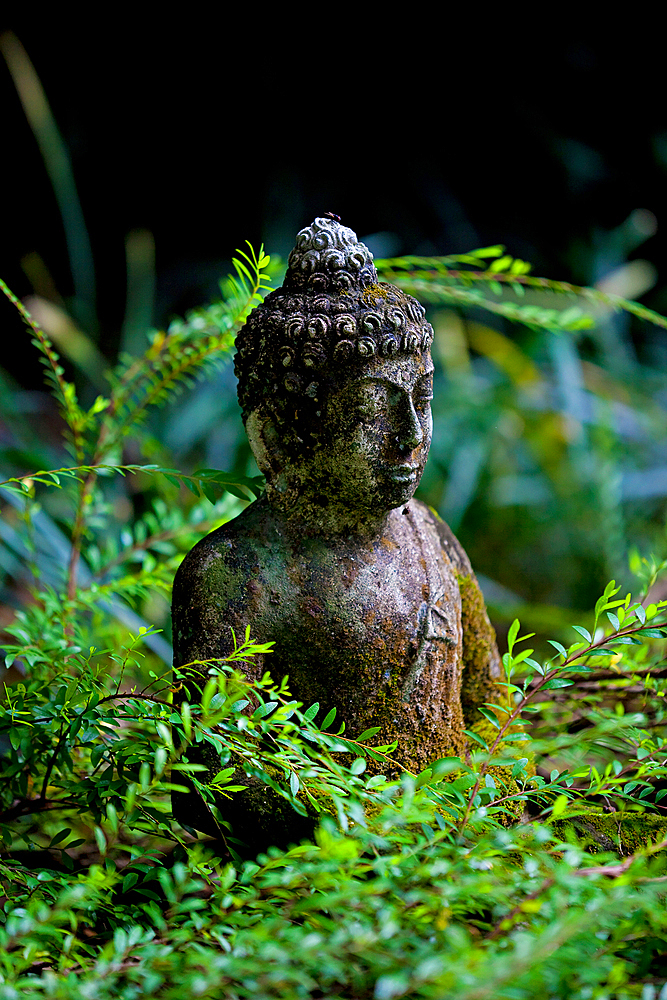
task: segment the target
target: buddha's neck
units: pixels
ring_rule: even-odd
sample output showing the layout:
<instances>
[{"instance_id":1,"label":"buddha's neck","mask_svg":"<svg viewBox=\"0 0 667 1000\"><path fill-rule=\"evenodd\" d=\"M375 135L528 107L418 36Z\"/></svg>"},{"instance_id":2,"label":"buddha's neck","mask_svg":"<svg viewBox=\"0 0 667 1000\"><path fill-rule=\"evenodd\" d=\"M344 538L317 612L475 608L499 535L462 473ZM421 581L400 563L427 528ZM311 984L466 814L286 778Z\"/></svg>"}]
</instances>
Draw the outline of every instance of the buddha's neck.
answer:
<instances>
[{"instance_id":1,"label":"buddha's neck","mask_svg":"<svg viewBox=\"0 0 667 1000\"><path fill-rule=\"evenodd\" d=\"M333 538L346 538L357 537L360 542L367 541L382 537L386 532L392 511L375 511L350 509L329 498L315 497L305 494L283 493L267 484L266 501L288 530L298 535L314 535Z\"/></svg>"}]
</instances>

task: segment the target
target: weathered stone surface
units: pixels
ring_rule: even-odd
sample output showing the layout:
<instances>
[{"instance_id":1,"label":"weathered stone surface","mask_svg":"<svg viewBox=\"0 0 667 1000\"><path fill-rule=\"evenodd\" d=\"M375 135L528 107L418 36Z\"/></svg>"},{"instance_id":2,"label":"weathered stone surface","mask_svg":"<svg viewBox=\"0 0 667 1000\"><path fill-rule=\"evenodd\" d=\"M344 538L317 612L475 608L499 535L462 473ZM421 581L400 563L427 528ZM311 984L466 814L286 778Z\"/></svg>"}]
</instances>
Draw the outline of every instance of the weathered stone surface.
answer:
<instances>
[{"instance_id":1,"label":"weathered stone surface","mask_svg":"<svg viewBox=\"0 0 667 1000\"><path fill-rule=\"evenodd\" d=\"M378 283L371 255L351 231L330 219L320 219L298 235L285 283L254 311L238 338L239 397L251 446L267 482L266 494L235 519L201 541L184 560L174 583L173 611L175 664L226 655L233 649L232 630L243 635L247 624L258 641L275 641L274 653L252 667L259 675L268 668L277 679L287 673L292 693L306 704L318 701L324 713L334 706L351 734L380 725L383 743L398 739L397 759L416 772L438 757L465 752L464 729L478 720L477 706L497 697L498 654L479 588L465 553L444 521L414 497L431 443L432 332L420 304L394 287ZM257 847L299 839L308 829L264 788L253 787L222 807L240 835ZM192 795L176 797L175 811L192 826L211 829L205 811Z\"/></svg>"}]
</instances>

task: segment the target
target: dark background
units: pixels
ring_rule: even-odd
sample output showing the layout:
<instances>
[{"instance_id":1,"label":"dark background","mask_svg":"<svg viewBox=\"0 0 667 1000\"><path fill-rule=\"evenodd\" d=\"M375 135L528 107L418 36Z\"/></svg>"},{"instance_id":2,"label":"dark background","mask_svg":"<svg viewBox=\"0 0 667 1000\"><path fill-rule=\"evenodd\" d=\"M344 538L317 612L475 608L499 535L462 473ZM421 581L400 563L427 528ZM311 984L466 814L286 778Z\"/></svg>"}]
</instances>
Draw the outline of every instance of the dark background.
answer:
<instances>
[{"instance_id":1,"label":"dark background","mask_svg":"<svg viewBox=\"0 0 667 1000\"><path fill-rule=\"evenodd\" d=\"M154 234L156 270L153 323L210 298L234 248L246 239L286 255L298 229L326 210L334 211L362 237L382 233L372 246L381 253L448 253L499 242L547 275L592 284L627 256L627 246L617 246L619 228L636 208L654 213L659 229L640 249L660 270L665 236L660 227L667 163L667 122L660 88L651 81L660 57L650 38L622 29L615 39L601 39L598 25L539 28L526 23L498 24L473 9L455 18L443 11L435 21L415 11L410 20L380 18L362 35L352 12L325 13L321 31L306 19L233 12L232 22L194 17L165 25L163 17L142 27L103 12L95 22L17 18L4 26L18 35L38 74L69 154L92 250L97 290L83 289L91 301L78 304L79 316L109 356L117 349L125 308L127 234L138 229ZM43 161L4 62L0 61L0 99L3 110L1 274L20 296L32 291L22 260L37 252L65 300L74 293L61 217ZM11 337L21 329L10 309L0 314ZM660 273L649 303L658 308L664 303Z\"/></svg>"}]
</instances>

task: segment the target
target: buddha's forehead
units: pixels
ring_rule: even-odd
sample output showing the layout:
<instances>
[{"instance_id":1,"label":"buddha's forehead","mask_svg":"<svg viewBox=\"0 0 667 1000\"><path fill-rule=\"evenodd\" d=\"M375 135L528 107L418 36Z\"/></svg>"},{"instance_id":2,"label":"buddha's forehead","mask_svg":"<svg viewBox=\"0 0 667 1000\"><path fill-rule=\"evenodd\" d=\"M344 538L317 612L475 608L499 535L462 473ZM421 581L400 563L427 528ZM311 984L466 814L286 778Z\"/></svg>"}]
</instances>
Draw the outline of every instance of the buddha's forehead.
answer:
<instances>
[{"instance_id":1,"label":"buddha's forehead","mask_svg":"<svg viewBox=\"0 0 667 1000\"><path fill-rule=\"evenodd\" d=\"M411 392L420 381L433 373L434 369L433 363L429 351L414 355L396 355L390 358L374 357L368 361L365 365L357 367L355 371L350 373L346 382L351 391L355 386L361 388L366 384L379 383L386 383L406 391Z\"/></svg>"}]
</instances>

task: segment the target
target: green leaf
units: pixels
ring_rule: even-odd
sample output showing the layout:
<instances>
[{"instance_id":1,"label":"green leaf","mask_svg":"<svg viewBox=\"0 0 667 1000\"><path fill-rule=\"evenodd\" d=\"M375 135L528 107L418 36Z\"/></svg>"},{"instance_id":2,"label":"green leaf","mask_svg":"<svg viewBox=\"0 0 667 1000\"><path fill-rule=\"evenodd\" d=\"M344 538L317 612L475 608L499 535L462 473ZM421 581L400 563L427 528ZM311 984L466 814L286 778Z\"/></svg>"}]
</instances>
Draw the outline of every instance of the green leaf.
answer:
<instances>
[{"instance_id":1,"label":"green leaf","mask_svg":"<svg viewBox=\"0 0 667 1000\"><path fill-rule=\"evenodd\" d=\"M381 729L381 727L373 727L366 730L355 738L358 742L362 742L375 736Z\"/></svg>"},{"instance_id":2,"label":"green leaf","mask_svg":"<svg viewBox=\"0 0 667 1000\"><path fill-rule=\"evenodd\" d=\"M513 262L513 257L505 255L493 261L489 268L489 272L493 273L497 273L508 270Z\"/></svg>"},{"instance_id":3,"label":"green leaf","mask_svg":"<svg viewBox=\"0 0 667 1000\"><path fill-rule=\"evenodd\" d=\"M541 686L541 690L546 690L550 689L563 688L570 686L575 682L556 677L548 681Z\"/></svg>"},{"instance_id":4,"label":"green leaf","mask_svg":"<svg viewBox=\"0 0 667 1000\"><path fill-rule=\"evenodd\" d=\"M235 769L234 767L230 767L219 771L211 780L211 784L217 784L223 782L234 774Z\"/></svg>"},{"instance_id":5,"label":"green leaf","mask_svg":"<svg viewBox=\"0 0 667 1000\"><path fill-rule=\"evenodd\" d=\"M468 255L474 258L480 258L484 259L488 258L499 257L504 253L505 249L504 245L494 245L496 246L485 247L485 248L469 251Z\"/></svg>"},{"instance_id":6,"label":"green leaf","mask_svg":"<svg viewBox=\"0 0 667 1000\"><path fill-rule=\"evenodd\" d=\"M478 710L496 729L500 729L500 724L496 716L492 712L485 708L479 705Z\"/></svg>"},{"instance_id":7,"label":"green leaf","mask_svg":"<svg viewBox=\"0 0 667 1000\"><path fill-rule=\"evenodd\" d=\"M327 714L320 727L321 730L323 731L328 729L335 719L337 712L336 708L332 708Z\"/></svg>"},{"instance_id":8,"label":"green leaf","mask_svg":"<svg viewBox=\"0 0 667 1000\"><path fill-rule=\"evenodd\" d=\"M200 486L203 494L210 503L215 504L216 502L216 495L210 483L204 482L200 482Z\"/></svg>"},{"instance_id":9,"label":"green leaf","mask_svg":"<svg viewBox=\"0 0 667 1000\"><path fill-rule=\"evenodd\" d=\"M561 793L555 800L551 812L551 820L555 819L565 813L569 800L567 796Z\"/></svg>"},{"instance_id":10,"label":"green leaf","mask_svg":"<svg viewBox=\"0 0 667 1000\"><path fill-rule=\"evenodd\" d=\"M66 828L59 831L51 840L48 846L48 850L49 849L64 841L71 832L71 828Z\"/></svg>"},{"instance_id":11,"label":"green leaf","mask_svg":"<svg viewBox=\"0 0 667 1000\"><path fill-rule=\"evenodd\" d=\"M410 985L410 977L408 973L398 972L392 972L381 975L376 981L373 993L374 1000L391 1000L406 995Z\"/></svg>"},{"instance_id":12,"label":"green leaf","mask_svg":"<svg viewBox=\"0 0 667 1000\"><path fill-rule=\"evenodd\" d=\"M243 263L237 258L233 258L232 261L233 266L248 279L248 280L252 285L254 283L253 279L250 273ZM237 252L242 254L247 259L247 255L243 254L243 251L237 250Z\"/></svg>"},{"instance_id":13,"label":"green leaf","mask_svg":"<svg viewBox=\"0 0 667 1000\"><path fill-rule=\"evenodd\" d=\"M513 656L513 665L516 666L525 661L527 661L530 656L534 651L531 647L523 650L515 656Z\"/></svg>"},{"instance_id":14,"label":"green leaf","mask_svg":"<svg viewBox=\"0 0 667 1000\"><path fill-rule=\"evenodd\" d=\"M129 891L139 880L139 876L137 872L131 872L124 876L121 884L122 892L125 893Z\"/></svg>"},{"instance_id":15,"label":"green leaf","mask_svg":"<svg viewBox=\"0 0 667 1000\"><path fill-rule=\"evenodd\" d=\"M114 834L118 834L118 818L116 809L112 802L108 802L106 808L107 818L112 830L113 830Z\"/></svg>"},{"instance_id":16,"label":"green leaf","mask_svg":"<svg viewBox=\"0 0 667 1000\"><path fill-rule=\"evenodd\" d=\"M489 748L487 744L480 735L470 730L465 729L464 733L479 744L485 749L488 750Z\"/></svg>"},{"instance_id":17,"label":"green leaf","mask_svg":"<svg viewBox=\"0 0 667 1000\"><path fill-rule=\"evenodd\" d=\"M100 826L96 825L94 827L94 834L100 855L105 856L107 851L107 843L105 835Z\"/></svg>"},{"instance_id":18,"label":"green leaf","mask_svg":"<svg viewBox=\"0 0 667 1000\"><path fill-rule=\"evenodd\" d=\"M359 753L360 749L355 743L339 737L336 737L335 743L331 748L337 752L349 752L357 754ZM378 751L382 748L372 748Z\"/></svg>"},{"instance_id":19,"label":"green leaf","mask_svg":"<svg viewBox=\"0 0 667 1000\"><path fill-rule=\"evenodd\" d=\"M305 721L310 722L314 719L318 712L320 708L319 702L315 702L303 713L303 717Z\"/></svg>"},{"instance_id":20,"label":"green leaf","mask_svg":"<svg viewBox=\"0 0 667 1000\"><path fill-rule=\"evenodd\" d=\"M512 710L506 704L505 706L494 703L485 702L485 707L495 709L501 712L506 715L510 715Z\"/></svg>"},{"instance_id":21,"label":"green leaf","mask_svg":"<svg viewBox=\"0 0 667 1000\"><path fill-rule=\"evenodd\" d=\"M183 477L183 482L187 489L191 492L197 497L201 496L200 495L200 490L198 484L189 477Z\"/></svg>"},{"instance_id":22,"label":"green leaf","mask_svg":"<svg viewBox=\"0 0 667 1000\"><path fill-rule=\"evenodd\" d=\"M192 735L192 730L191 711L190 704L186 701L184 701L181 706L181 719L185 736L187 740L190 740Z\"/></svg>"},{"instance_id":23,"label":"green leaf","mask_svg":"<svg viewBox=\"0 0 667 1000\"><path fill-rule=\"evenodd\" d=\"M264 718L276 709L279 704L277 701L262 703L255 711L252 716L253 719L258 720Z\"/></svg>"},{"instance_id":24,"label":"green leaf","mask_svg":"<svg viewBox=\"0 0 667 1000\"><path fill-rule=\"evenodd\" d=\"M591 644L593 640L591 635L589 631L581 626L573 625L572 628L576 631L590 644Z\"/></svg>"}]
</instances>

